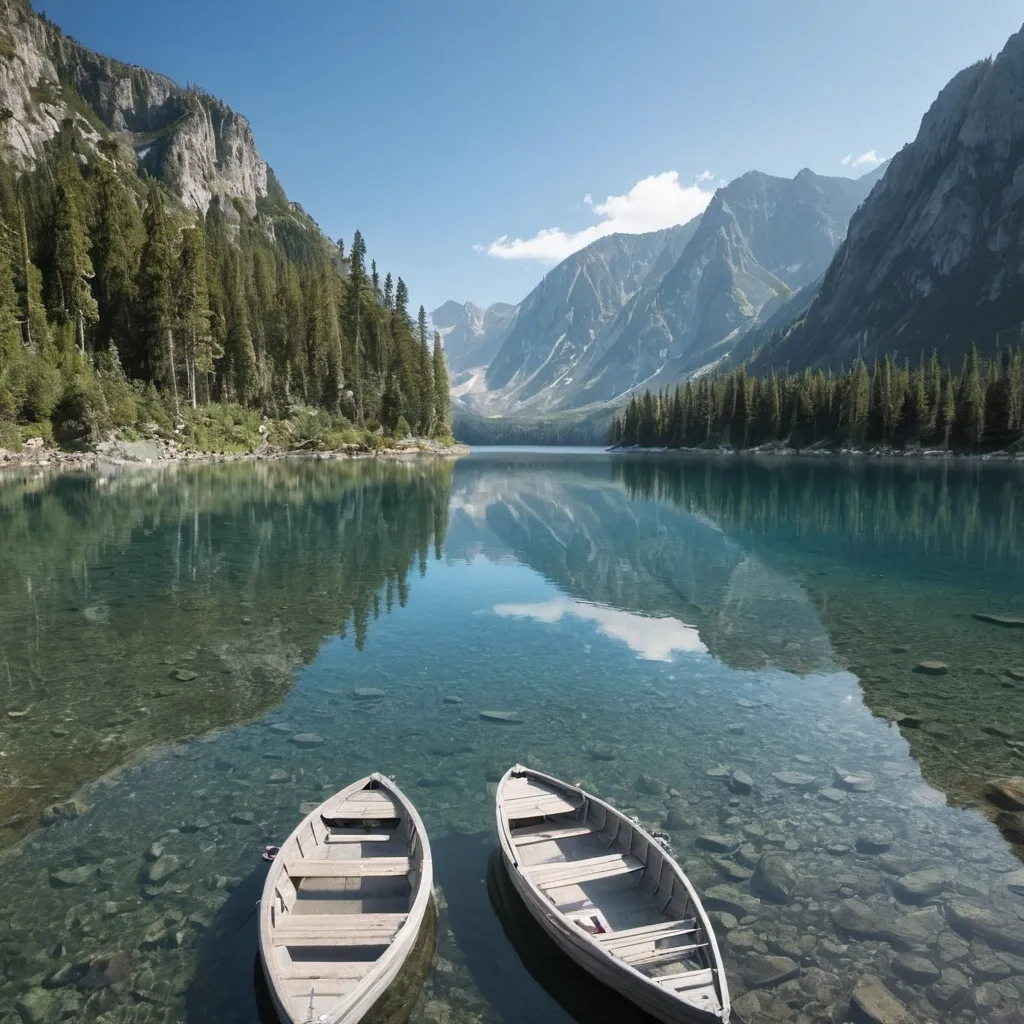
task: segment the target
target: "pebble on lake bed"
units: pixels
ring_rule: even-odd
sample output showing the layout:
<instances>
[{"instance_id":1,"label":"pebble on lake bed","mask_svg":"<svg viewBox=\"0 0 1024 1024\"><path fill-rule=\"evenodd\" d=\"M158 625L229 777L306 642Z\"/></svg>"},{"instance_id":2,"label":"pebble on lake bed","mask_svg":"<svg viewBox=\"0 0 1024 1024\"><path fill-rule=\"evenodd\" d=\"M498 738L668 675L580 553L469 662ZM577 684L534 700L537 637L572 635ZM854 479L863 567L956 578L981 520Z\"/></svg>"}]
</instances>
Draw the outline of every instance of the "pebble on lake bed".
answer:
<instances>
[{"instance_id":1,"label":"pebble on lake bed","mask_svg":"<svg viewBox=\"0 0 1024 1024\"><path fill-rule=\"evenodd\" d=\"M924 674L934 676L939 676L947 674L949 669L947 664L943 662L935 660L927 660L917 663L914 668L914 671L919 674Z\"/></svg>"},{"instance_id":2,"label":"pebble on lake bed","mask_svg":"<svg viewBox=\"0 0 1024 1024\"><path fill-rule=\"evenodd\" d=\"M522 724L523 719L517 712L496 710L481 710L479 713L479 718L484 721L509 724Z\"/></svg>"}]
</instances>

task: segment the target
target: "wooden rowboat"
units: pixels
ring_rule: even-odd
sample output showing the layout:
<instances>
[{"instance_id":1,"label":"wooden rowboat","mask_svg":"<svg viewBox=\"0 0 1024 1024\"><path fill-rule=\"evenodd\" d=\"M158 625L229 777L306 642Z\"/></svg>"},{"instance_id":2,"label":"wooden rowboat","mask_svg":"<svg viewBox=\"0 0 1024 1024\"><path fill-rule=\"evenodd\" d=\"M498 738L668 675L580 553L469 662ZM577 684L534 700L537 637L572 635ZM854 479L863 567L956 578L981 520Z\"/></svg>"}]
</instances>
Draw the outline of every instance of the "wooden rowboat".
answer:
<instances>
[{"instance_id":1,"label":"wooden rowboat","mask_svg":"<svg viewBox=\"0 0 1024 1024\"><path fill-rule=\"evenodd\" d=\"M266 880L260 910L260 953L268 985L281 1020L299 1024L355 1024L394 980L415 943L431 901L433 877L430 847L420 815L392 780L375 773L336 793L307 816L279 849Z\"/></svg>"},{"instance_id":2,"label":"wooden rowboat","mask_svg":"<svg viewBox=\"0 0 1024 1024\"><path fill-rule=\"evenodd\" d=\"M695 890L673 857L641 826L596 797L545 774L517 765L503 776L496 794L496 817L502 852L513 885L534 917L564 952L592 975L665 1024L728 1024L731 1002L714 932Z\"/></svg>"}]
</instances>

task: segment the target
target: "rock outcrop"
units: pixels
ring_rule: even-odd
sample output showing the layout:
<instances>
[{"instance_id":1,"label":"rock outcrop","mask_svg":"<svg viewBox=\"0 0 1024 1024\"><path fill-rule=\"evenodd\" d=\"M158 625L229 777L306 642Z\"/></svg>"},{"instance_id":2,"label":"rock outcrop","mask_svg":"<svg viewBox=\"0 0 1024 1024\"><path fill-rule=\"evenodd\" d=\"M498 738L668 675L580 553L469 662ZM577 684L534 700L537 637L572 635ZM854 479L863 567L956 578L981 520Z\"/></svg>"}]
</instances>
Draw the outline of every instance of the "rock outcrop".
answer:
<instances>
[{"instance_id":1,"label":"rock outcrop","mask_svg":"<svg viewBox=\"0 0 1024 1024\"><path fill-rule=\"evenodd\" d=\"M758 370L773 366L838 366L859 357L869 361L888 350L913 359L936 348L947 359L959 359L973 340L989 351L998 342L1015 342L1024 316L1024 29L1012 36L998 56L962 70L943 89L923 118L915 140L894 156L882 180L851 220L849 233L823 281L819 294L804 318L754 364Z\"/></svg>"},{"instance_id":2,"label":"rock outcrop","mask_svg":"<svg viewBox=\"0 0 1024 1024\"><path fill-rule=\"evenodd\" d=\"M86 139L157 177L189 207L205 214L212 202L220 200L230 215L232 201L241 201L252 215L258 199L268 196L268 167L259 154L249 122L221 102L194 88L184 89L165 76L96 54L77 43L45 18L35 13L25 0L0 0L0 144L17 165L26 166L34 162L67 121L73 122Z\"/></svg>"}]
</instances>

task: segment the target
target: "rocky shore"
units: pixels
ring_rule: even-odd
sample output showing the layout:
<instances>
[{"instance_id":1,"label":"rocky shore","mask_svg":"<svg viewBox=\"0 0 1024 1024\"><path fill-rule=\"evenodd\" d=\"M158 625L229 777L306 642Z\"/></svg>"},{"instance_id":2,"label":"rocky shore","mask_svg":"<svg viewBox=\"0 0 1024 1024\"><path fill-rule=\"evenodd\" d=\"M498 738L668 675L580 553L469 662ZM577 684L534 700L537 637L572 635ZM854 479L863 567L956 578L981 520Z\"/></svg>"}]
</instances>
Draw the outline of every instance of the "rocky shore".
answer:
<instances>
[{"instance_id":1,"label":"rocky shore","mask_svg":"<svg viewBox=\"0 0 1024 1024\"><path fill-rule=\"evenodd\" d=\"M267 444L251 451L238 453L194 451L179 447L172 441L153 439L138 441L107 440L85 450L78 451L47 447L39 437L25 443L20 450L0 449L0 470L9 467L93 468L99 465L150 465L173 462L231 462L264 461L291 458L330 460L368 458L404 458L424 456L454 458L470 454L470 447L457 443L449 446L430 439L412 438L378 449L361 444L349 444L333 450L289 449Z\"/></svg>"},{"instance_id":2,"label":"rocky shore","mask_svg":"<svg viewBox=\"0 0 1024 1024\"><path fill-rule=\"evenodd\" d=\"M983 452L873 446L862 448L822 443L802 448L793 447L783 442L773 442L750 448L737 448L729 446L672 448L666 447L646 447L638 445L615 445L608 448L608 452L662 455L806 457L815 458L829 457L918 459L939 460L953 459L958 460L1015 461L1024 460L1024 452L1005 451Z\"/></svg>"}]
</instances>

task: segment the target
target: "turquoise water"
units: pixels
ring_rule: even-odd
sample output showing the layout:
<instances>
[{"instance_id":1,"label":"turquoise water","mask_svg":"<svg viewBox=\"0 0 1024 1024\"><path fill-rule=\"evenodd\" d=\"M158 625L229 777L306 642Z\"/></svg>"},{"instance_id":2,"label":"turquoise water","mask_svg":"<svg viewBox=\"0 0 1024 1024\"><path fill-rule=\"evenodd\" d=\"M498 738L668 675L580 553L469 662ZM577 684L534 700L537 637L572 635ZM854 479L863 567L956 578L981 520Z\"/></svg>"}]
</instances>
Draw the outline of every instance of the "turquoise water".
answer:
<instances>
[{"instance_id":1,"label":"turquoise water","mask_svg":"<svg viewBox=\"0 0 1024 1024\"><path fill-rule=\"evenodd\" d=\"M979 794L991 774L1024 773L1016 747L1022 692L1005 670L1024 662L1020 631L978 623L972 612L1021 612L1019 478L1010 466L747 466L736 460L653 461L644 457L485 451L451 465L311 462L174 468L104 476L0 478L0 812L7 845L0 891L0 1020L256 1021L254 911L263 879L261 848L288 835L304 805L375 769L394 775L422 812L433 842L439 911L437 949L411 1013L412 1022L630 1020L629 1010L594 996L530 929L494 862L493 783L516 760L581 783L671 835L678 856L716 914L735 1000L745 1019L845 1022L855 984L876 977L921 1020L1017 1022L1024 983L1024 880L1011 845L1015 821L984 807ZM521 724L484 722L480 710L516 711ZM924 657L948 664L941 678L913 672ZM752 779L752 793L728 782L736 770ZM380 689L382 698L357 699L355 687Z\"/></svg>"}]
</instances>

